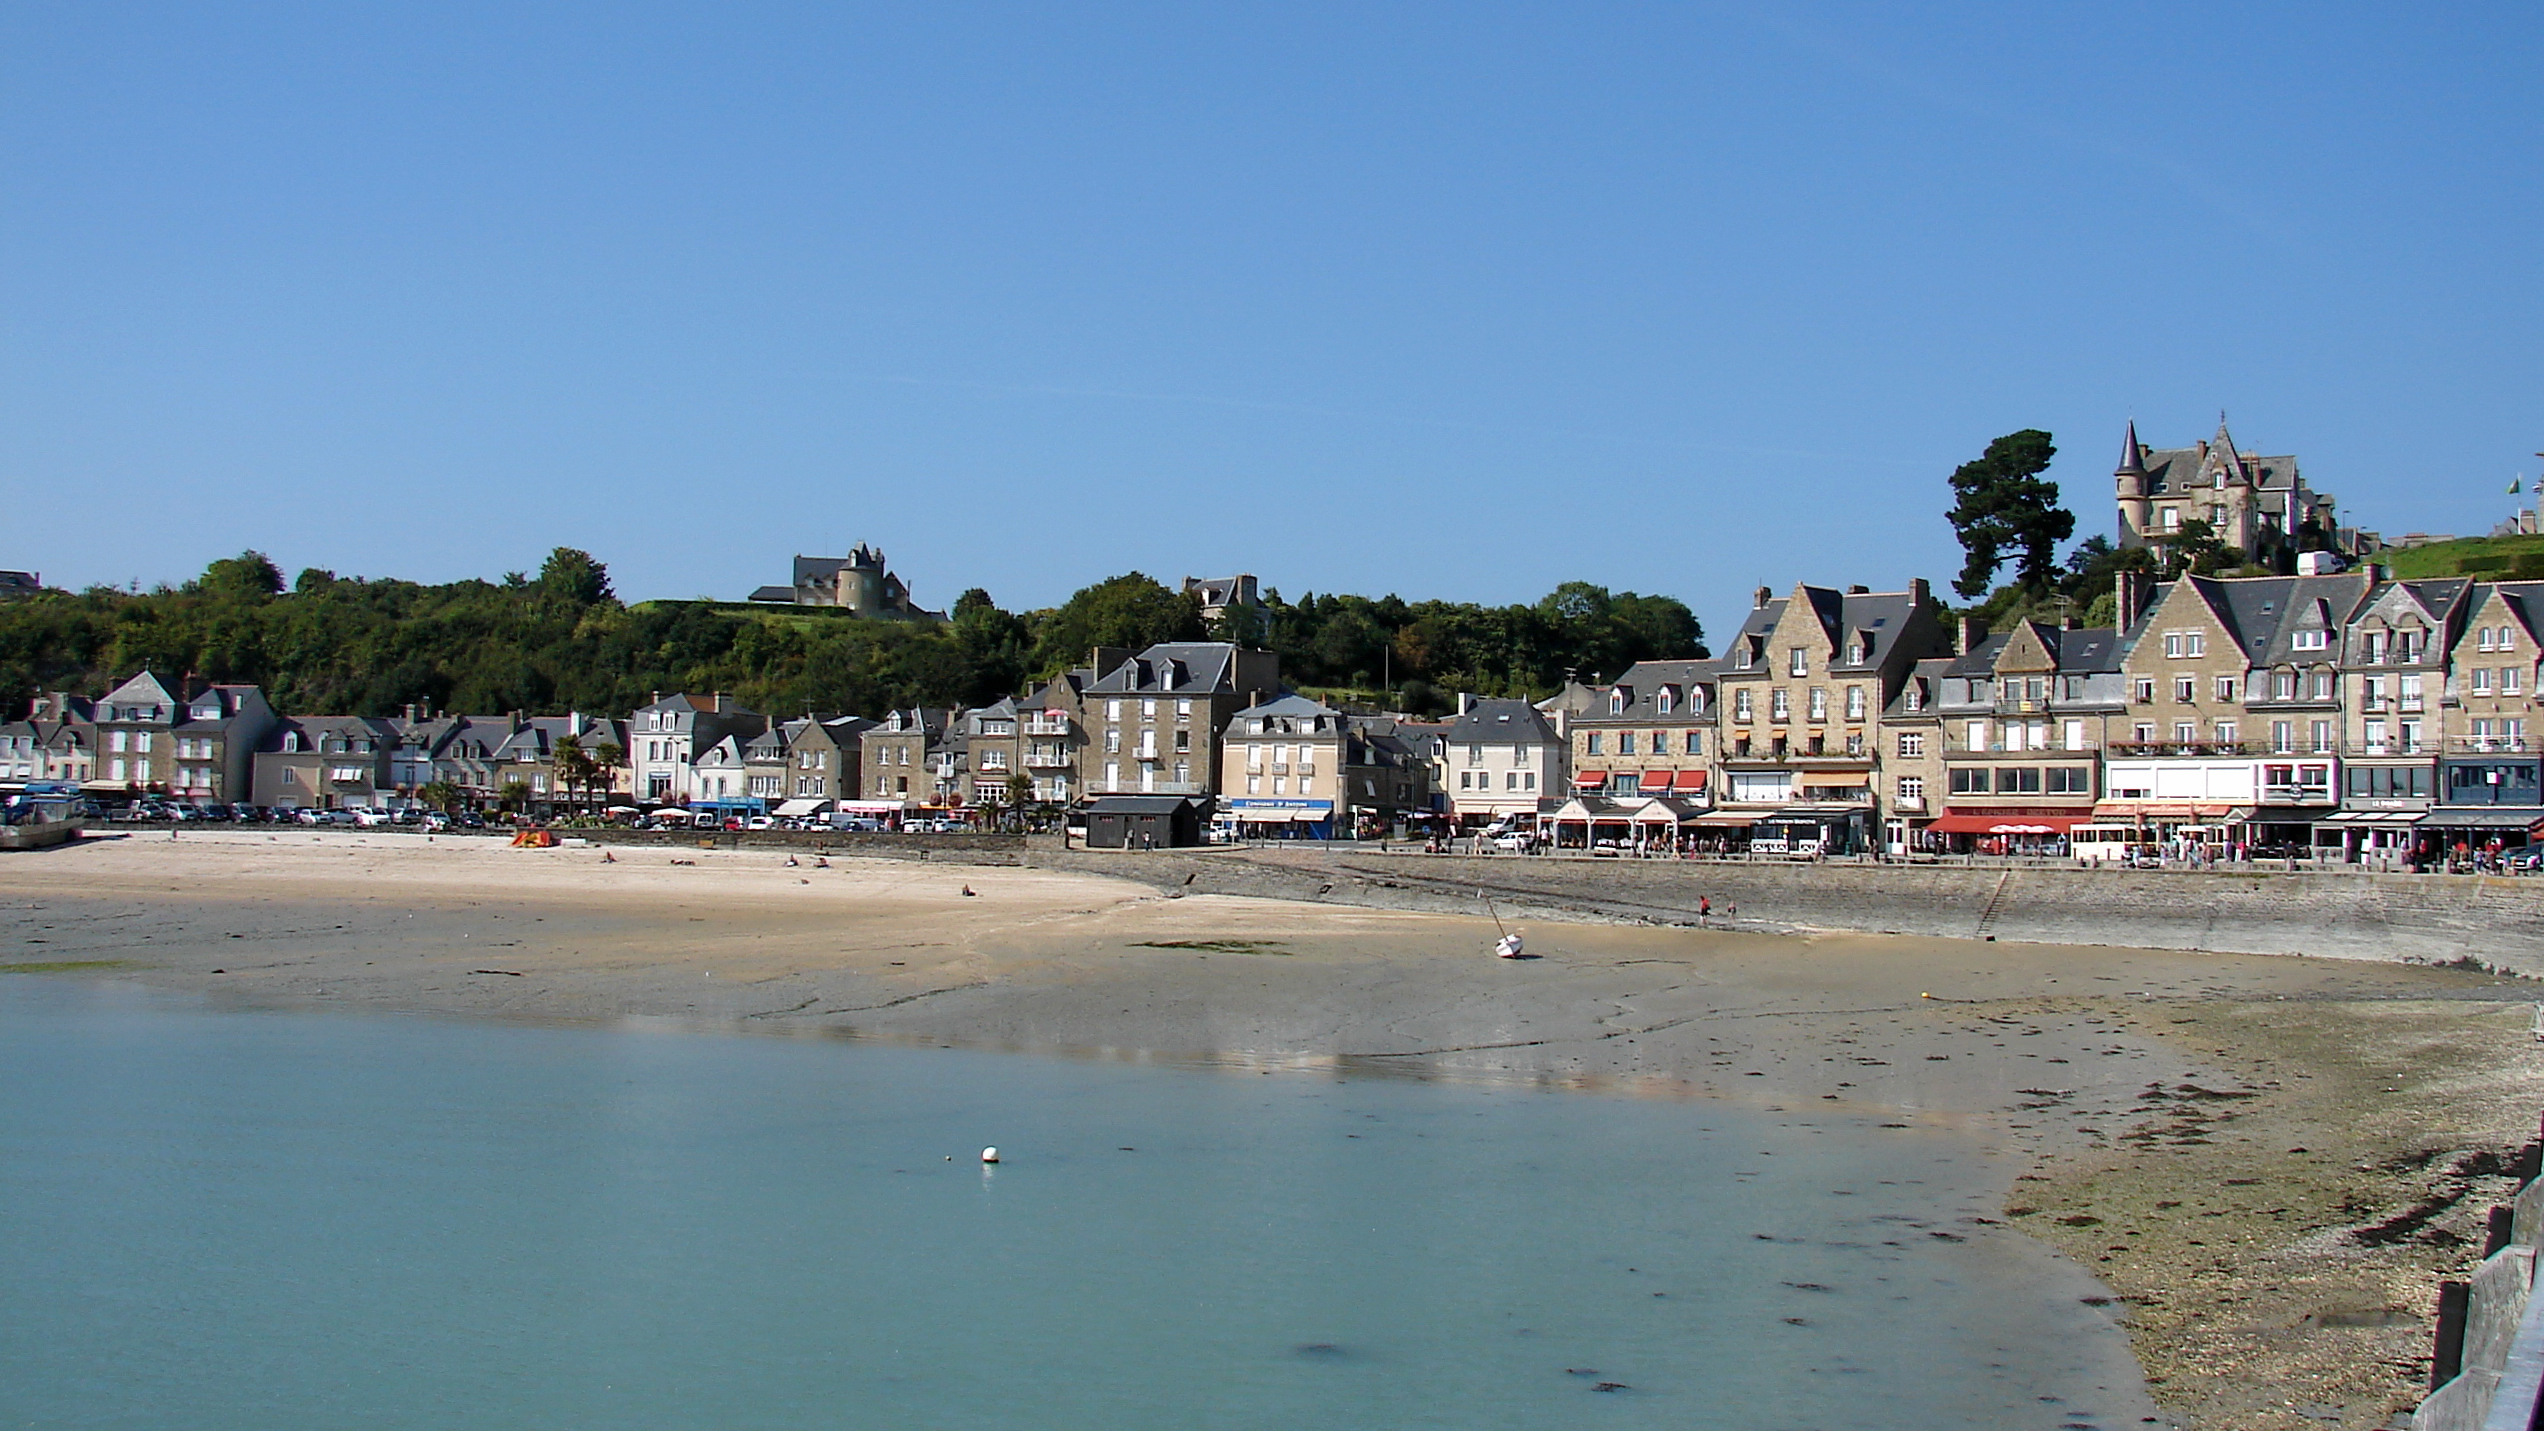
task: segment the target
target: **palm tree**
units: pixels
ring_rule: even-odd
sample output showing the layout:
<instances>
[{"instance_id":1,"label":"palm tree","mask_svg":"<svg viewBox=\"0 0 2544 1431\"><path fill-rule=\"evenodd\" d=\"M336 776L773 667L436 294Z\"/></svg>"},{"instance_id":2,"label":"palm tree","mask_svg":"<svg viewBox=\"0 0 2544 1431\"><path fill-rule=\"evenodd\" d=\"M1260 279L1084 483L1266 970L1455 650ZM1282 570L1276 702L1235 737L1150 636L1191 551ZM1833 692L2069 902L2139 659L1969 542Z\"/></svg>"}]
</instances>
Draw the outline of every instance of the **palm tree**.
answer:
<instances>
[{"instance_id":1,"label":"palm tree","mask_svg":"<svg viewBox=\"0 0 2544 1431\"><path fill-rule=\"evenodd\" d=\"M605 795L615 792L616 773L627 765L626 752L616 740L604 739L597 744L590 754L590 760L599 784Z\"/></svg>"},{"instance_id":2,"label":"palm tree","mask_svg":"<svg viewBox=\"0 0 2544 1431\"><path fill-rule=\"evenodd\" d=\"M595 768L591 759L585 754L577 737L568 735L559 739L554 749L552 762L555 779L570 799L578 786L588 793Z\"/></svg>"}]
</instances>

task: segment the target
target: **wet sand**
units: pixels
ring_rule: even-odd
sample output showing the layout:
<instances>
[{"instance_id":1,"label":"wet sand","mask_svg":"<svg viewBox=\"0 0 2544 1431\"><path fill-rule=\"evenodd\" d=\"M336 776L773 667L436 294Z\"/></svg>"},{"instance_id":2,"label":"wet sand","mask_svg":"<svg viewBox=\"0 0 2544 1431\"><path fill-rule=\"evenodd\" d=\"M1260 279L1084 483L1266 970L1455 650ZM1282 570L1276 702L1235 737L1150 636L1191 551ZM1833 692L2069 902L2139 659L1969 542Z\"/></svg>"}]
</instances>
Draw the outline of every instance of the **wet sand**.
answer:
<instances>
[{"instance_id":1,"label":"wet sand","mask_svg":"<svg viewBox=\"0 0 2544 1431\"><path fill-rule=\"evenodd\" d=\"M757 1031L868 1036L1116 1057L1203 1059L1280 1069L1390 1069L1625 1093L1734 1099L1791 1114L1977 1135L2006 1198L2000 1221L2061 1249L2096 1276L2165 1411L2198 1427L2377 1427L2419 1394L2436 1280L2469 1268L2544 1098L2544 1060L2527 1030L2536 986L2475 971L2304 959L1871 936L1801 937L1575 924L1529 926L1529 961L1491 959L1491 921L1211 896L1178 899L1123 880L897 859L788 867L775 852L508 850L496 841L363 833L243 830L110 839L0 860L0 970L135 980L237 1003L566 1019L660 1018Z\"/></svg>"}]
</instances>

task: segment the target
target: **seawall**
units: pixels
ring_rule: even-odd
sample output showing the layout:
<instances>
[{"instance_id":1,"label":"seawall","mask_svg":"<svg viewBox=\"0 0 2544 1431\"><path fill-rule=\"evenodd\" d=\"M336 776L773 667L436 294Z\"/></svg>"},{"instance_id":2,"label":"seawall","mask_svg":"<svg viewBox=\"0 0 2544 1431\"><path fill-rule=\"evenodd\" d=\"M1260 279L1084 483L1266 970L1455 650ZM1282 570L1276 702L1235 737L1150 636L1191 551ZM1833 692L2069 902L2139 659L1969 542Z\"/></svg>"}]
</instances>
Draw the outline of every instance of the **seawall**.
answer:
<instances>
[{"instance_id":1,"label":"seawall","mask_svg":"<svg viewBox=\"0 0 2544 1431\"><path fill-rule=\"evenodd\" d=\"M1786 931L1832 930L2076 944L2439 963L2471 958L2500 969L2544 977L2544 879L2406 874L2092 870L2046 867L1735 863L1395 854L1333 846L1274 851L1064 851L1035 844L1024 863L1139 880L1169 891L1224 893L1481 915L1487 895L1508 915L1697 924L1700 900L1711 900L1713 926Z\"/></svg>"}]
</instances>

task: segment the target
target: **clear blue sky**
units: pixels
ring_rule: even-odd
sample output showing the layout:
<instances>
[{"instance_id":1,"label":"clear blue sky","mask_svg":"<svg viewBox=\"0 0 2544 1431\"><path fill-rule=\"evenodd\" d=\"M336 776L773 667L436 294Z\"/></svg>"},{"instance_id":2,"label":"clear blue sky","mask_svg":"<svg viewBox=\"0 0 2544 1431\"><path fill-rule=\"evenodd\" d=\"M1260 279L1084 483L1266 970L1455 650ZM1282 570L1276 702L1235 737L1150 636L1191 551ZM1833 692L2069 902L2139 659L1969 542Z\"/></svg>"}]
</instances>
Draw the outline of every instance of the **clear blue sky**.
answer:
<instances>
[{"instance_id":1,"label":"clear blue sky","mask_svg":"<svg viewBox=\"0 0 2544 1431\"><path fill-rule=\"evenodd\" d=\"M762 5L135 6L23 1L0 10L0 556L60 584L178 581L250 545L297 569L438 579L532 567L559 543L593 550L629 596L741 595L806 553L877 542L930 605L980 584L1011 608L1044 605L1103 575L1255 572L1277 588L1525 601L1570 578L1684 597L1719 636L1757 583L1950 580L1944 476L2003 431L2047 427L2080 533L2103 531L2123 421L2161 445L2207 437L2224 407L2243 446L2289 453L2364 526L2478 532L2507 514L2544 441L2542 6L2468 6Z\"/></svg>"}]
</instances>

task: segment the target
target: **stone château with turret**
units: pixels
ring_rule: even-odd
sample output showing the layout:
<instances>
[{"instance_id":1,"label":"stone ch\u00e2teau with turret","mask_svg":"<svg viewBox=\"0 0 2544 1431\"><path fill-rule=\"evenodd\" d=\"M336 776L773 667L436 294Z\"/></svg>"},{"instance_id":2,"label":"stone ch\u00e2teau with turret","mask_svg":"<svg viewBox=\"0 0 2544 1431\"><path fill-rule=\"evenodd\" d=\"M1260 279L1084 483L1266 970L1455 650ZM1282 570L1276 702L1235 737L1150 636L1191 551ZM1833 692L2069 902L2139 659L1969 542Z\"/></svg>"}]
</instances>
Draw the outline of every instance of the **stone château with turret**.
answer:
<instances>
[{"instance_id":1,"label":"stone ch\u00e2teau with turret","mask_svg":"<svg viewBox=\"0 0 2544 1431\"><path fill-rule=\"evenodd\" d=\"M2377 545L2372 534L2340 528L2334 498L2307 487L2294 456L2265 456L2237 449L2222 417L2214 439L2183 448L2158 449L2142 445L2131 421L2115 476L2119 543L2124 548L2151 548L2161 560L2191 520L2205 523L2225 547L2258 564L2277 565L2279 554L2321 549L2354 556Z\"/></svg>"},{"instance_id":2,"label":"stone ch\u00e2teau with turret","mask_svg":"<svg viewBox=\"0 0 2544 1431\"><path fill-rule=\"evenodd\" d=\"M754 602L845 608L860 616L908 620L943 620L943 614L916 607L905 584L888 570L882 550L859 543L846 558L795 556L792 586L769 585L754 590L749 599Z\"/></svg>"}]
</instances>

